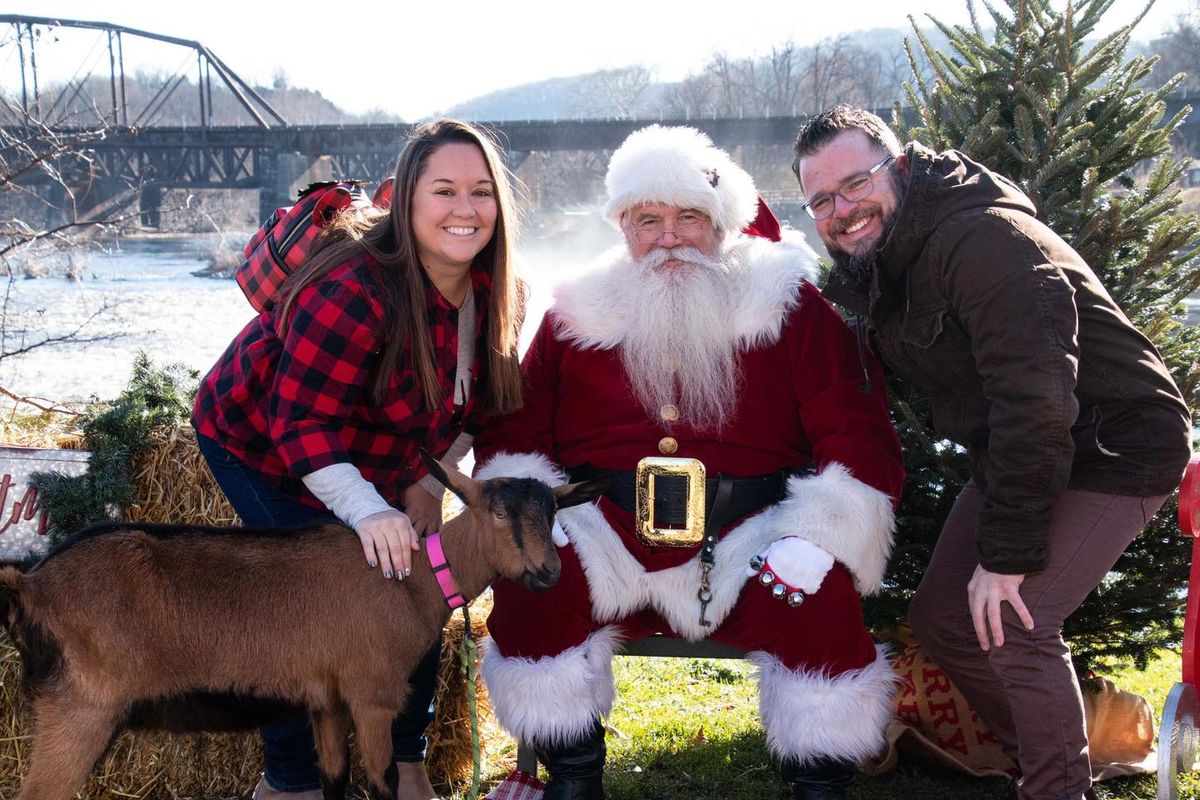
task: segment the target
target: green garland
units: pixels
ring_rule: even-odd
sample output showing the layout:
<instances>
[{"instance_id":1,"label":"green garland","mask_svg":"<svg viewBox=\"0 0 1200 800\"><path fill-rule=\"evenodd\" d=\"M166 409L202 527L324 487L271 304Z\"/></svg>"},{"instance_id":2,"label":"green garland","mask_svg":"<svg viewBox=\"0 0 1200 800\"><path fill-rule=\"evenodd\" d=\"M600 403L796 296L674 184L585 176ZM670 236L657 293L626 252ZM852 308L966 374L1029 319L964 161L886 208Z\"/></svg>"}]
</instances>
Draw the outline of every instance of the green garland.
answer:
<instances>
[{"instance_id":1,"label":"green garland","mask_svg":"<svg viewBox=\"0 0 1200 800\"><path fill-rule=\"evenodd\" d=\"M58 472L38 472L31 475L30 483L37 491L50 523L49 543L52 547L67 534L96 523L118 519L122 511L135 500L132 466L134 458L149 449L153 432L171 428L189 418L199 376L197 371L180 364L156 368L147 354L140 350L134 360L130 381L115 401L94 403L82 421L83 449L90 451L87 473L72 477Z\"/></svg>"}]
</instances>

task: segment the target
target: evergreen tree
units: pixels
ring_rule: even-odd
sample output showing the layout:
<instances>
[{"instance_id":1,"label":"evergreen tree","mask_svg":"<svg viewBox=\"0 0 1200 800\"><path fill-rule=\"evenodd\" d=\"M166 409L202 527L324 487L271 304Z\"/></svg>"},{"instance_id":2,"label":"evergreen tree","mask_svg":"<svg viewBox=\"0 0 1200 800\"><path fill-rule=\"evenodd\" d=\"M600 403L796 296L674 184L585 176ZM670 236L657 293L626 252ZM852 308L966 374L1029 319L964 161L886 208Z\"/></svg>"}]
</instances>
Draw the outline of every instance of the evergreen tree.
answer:
<instances>
[{"instance_id":1,"label":"evergreen tree","mask_svg":"<svg viewBox=\"0 0 1200 800\"><path fill-rule=\"evenodd\" d=\"M189 418L198 378L197 372L179 363L159 368L140 350L135 359L129 384L114 402L95 404L83 421L83 448L90 451L87 473L72 477L58 472L39 472L31 475L31 484L37 489L50 524L49 537L52 546L66 535L89 525L120 517L123 510L133 502L136 492L133 477L133 460L150 448L154 432L168 429Z\"/></svg>"},{"instance_id":2,"label":"evergreen tree","mask_svg":"<svg viewBox=\"0 0 1200 800\"><path fill-rule=\"evenodd\" d=\"M1200 329L1182 324L1184 298L1200 289L1200 225L1195 214L1181 214L1178 181L1188 163L1170 157L1172 134L1190 109L1164 121L1165 97L1183 81L1179 74L1156 90L1139 86L1158 58L1125 58L1134 22L1097 41L1086 42L1114 0L1080 0L1059 11L1047 0L1004 0L1003 5L985 5L993 30L983 27L970 0L971 26L950 26L931 20L950 40L947 52L936 50L913 21L917 45L905 42L915 83L904 87L916 123L909 127L897 108L895 123L903 139L915 139L937 150L955 148L1017 182L1038 207L1039 217L1084 257L1134 324L1156 344L1195 415L1200 374ZM1145 664L1156 648L1178 643L1191 549L1178 532L1173 501L1169 502L1065 627L1082 674L1102 658ZM886 595L868 609L876 625L901 621L948 510L970 468L961 450L935 439L926 405L897 386L895 412L909 474L898 522L898 541ZM922 76L919 55L931 66L932 78Z\"/></svg>"}]
</instances>

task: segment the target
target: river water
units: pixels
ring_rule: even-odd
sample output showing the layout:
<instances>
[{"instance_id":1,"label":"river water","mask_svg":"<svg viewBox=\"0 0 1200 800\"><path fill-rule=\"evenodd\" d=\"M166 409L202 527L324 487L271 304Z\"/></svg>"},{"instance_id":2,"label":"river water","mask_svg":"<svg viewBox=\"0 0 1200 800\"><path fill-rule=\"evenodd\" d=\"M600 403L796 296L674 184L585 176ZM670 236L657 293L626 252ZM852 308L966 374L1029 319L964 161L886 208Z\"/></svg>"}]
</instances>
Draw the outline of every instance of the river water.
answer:
<instances>
[{"instance_id":1,"label":"river water","mask_svg":"<svg viewBox=\"0 0 1200 800\"><path fill-rule=\"evenodd\" d=\"M25 322L32 338L67 335L106 303L112 308L83 327L79 334L105 340L62 347L42 347L25 356L0 360L0 387L20 396L59 402L97 397L111 400L127 383L136 351L145 350L158 366L179 362L205 372L254 313L233 280L193 276L205 268L216 243L212 237L124 238L118 246L83 254L74 261L79 280L54 277L12 280L8 287L9 319ZM525 336L528 340L549 301L551 285L594 254L618 240L613 230L592 226L583 239L542 238L522 250L523 269L533 289ZM1191 301L1191 322L1200 324L1200 300ZM18 327L10 323L9 334ZM12 405L6 399L0 407Z\"/></svg>"},{"instance_id":2,"label":"river water","mask_svg":"<svg viewBox=\"0 0 1200 800\"><path fill-rule=\"evenodd\" d=\"M99 340L90 343L40 347L26 355L0 359L0 386L15 395L57 403L84 400L91 396L111 400L127 384L136 352L143 349L158 366L179 362L205 373L254 313L234 280L192 275L207 268L216 242L210 237L179 237L125 238L116 246L73 255L71 269L79 279L52 276L34 279L16 278L8 283L8 352L14 349L13 331L28 329L27 340L66 336L78 329L78 335ZM534 246L522 253L527 277L534 288L526 333L529 337L549 302L549 286L564 273L564 259L552 257L546 248ZM109 310L84 323L106 304ZM571 261L578 264L580 249L574 249ZM0 408L10 407L11 400L1 399Z\"/></svg>"},{"instance_id":3,"label":"river water","mask_svg":"<svg viewBox=\"0 0 1200 800\"><path fill-rule=\"evenodd\" d=\"M40 347L26 356L5 358L0 364L0 385L14 394L60 402L95 396L110 400L127 384L135 352L145 350L157 365L178 362L207 371L231 339L253 317L253 311L233 280L196 277L190 274L206 268L213 243L207 237L171 238L125 238L115 245L74 255L72 269L80 277L76 280L56 276L13 280L9 285L9 332L15 327L10 320L20 320L29 330L29 339L65 336L78 329L78 336L104 339L84 344ZM111 309L84 323L106 304Z\"/></svg>"}]
</instances>

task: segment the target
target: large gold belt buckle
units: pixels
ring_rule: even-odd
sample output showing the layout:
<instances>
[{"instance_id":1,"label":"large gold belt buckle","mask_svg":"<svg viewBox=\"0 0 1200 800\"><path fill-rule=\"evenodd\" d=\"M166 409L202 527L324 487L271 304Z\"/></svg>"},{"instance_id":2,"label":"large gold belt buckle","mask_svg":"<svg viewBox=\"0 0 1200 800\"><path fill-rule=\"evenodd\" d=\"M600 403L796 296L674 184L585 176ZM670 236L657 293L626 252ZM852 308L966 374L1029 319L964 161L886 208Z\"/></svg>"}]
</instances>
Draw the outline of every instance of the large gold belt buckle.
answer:
<instances>
[{"instance_id":1,"label":"large gold belt buckle","mask_svg":"<svg viewBox=\"0 0 1200 800\"><path fill-rule=\"evenodd\" d=\"M647 457L638 462L636 473L636 523L638 536L646 545L658 547L691 547L699 545L703 538L706 520L705 501L706 472L703 462L692 458ZM654 513L655 501L655 479L659 476L686 477L688 494L685 516L685 527L681 529L655 527Z\"/></svg>"}]
</instances>

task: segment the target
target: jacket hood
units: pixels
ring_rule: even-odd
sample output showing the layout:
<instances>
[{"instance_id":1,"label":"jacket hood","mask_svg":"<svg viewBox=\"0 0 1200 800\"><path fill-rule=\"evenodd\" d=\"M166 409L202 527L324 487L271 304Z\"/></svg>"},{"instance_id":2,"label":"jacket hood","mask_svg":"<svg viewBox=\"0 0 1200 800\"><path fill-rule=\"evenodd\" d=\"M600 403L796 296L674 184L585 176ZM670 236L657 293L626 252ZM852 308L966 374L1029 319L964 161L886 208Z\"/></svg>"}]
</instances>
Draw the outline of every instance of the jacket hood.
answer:
<instances>
[{"instance_id":1,"label":"jacket hood","mask_svg":"<svg viewBox=\"0 0 1200 800\"><path fill-rule=\"evenodd\" d=\"M890 277L896 278L919 256L931 234L950 218L962 213L983 209L1008 209L1036 216L1036 207L1015 183L954 150L937 153L914 141L905 147L910 167L908 188L898 208L894 227L880 251L878 266Z\"/></svg>"}]
</instances>

